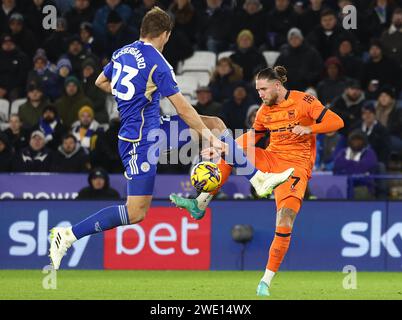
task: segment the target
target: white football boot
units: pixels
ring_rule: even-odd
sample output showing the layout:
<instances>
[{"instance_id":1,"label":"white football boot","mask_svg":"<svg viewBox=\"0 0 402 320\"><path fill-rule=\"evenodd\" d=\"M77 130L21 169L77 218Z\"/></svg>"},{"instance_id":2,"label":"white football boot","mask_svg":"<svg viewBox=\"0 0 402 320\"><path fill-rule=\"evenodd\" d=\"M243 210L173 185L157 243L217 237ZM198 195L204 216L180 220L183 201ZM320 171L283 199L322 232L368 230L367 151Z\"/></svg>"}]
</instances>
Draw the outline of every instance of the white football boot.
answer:
<instances>
[{"instance_id":1,"label":"white football boot","mask_svg":"<svg viewBox=\"0 0 402 320\"><path fill-rule=\"evenodd\" d=\"M264 198L271 194L275 188L287 181L293 175L295 168L290 168L280 173L266 173L259 171L251 178L250 182L253 186L257 194L260 198Z\"/></svg>"},{"instance_id":2,"label":"white football boot","mask_svg":"<svg viewBox=\"0 0 402 320\"><path fill-rule=\"evenodd\" d=\"M57 270L59 269L61 261L64 256L73 243L77 240L72 231L71 227L66 228L62 227L56 227L50 230L50 245L49 256L54 269Z\"/></svg>"}]
</instances>

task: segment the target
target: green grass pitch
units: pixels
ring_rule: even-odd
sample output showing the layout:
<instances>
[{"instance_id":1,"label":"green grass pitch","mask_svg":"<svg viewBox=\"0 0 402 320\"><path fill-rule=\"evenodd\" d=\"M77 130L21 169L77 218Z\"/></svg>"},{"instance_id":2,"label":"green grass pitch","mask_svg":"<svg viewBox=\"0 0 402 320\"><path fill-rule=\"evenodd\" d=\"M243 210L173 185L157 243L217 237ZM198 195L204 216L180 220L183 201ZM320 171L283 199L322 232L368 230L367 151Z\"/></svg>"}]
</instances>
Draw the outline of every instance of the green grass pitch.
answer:
<instances>
[{"instance_id":1,"label":"green grass pitch","mask_svg":"<svg viewBox=\"0 0 402 320\"><path fill-rule=\"evenodd\" d=\"M233 300L240 299L256 299L255 290L262 272L248 271L110 271L72 271L62 270L57 272L57 290L45 290L42 285L43 280L46 275L40 270L25 270L11 271L5 270L0 272L0 299L122 299L154 300L163 299L169 300L182 299L188 300L201 299ZM274 281L271 288L271 296L267 299L395 299L402 300L402 273L389 273L357 272L357 289L345 290L342 285L345 274L338 272L279 272Z\"/></svg>"}]
</instances>

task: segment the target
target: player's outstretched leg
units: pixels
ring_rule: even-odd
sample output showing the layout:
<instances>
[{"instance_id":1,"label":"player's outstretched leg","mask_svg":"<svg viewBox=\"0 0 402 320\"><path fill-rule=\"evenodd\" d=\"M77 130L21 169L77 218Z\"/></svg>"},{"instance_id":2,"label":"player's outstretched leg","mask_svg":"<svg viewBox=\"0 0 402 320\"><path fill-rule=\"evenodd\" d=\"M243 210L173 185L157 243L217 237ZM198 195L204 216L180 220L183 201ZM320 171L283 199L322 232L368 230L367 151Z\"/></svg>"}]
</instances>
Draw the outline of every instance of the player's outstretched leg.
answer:
<instances>
[{"instance_id":1,"label":"player's outstretched leg","mask_svg":"<svg viewBox=\"0 0 402 320\"><path fill-rule=\"evenodd\" d=\"M146 195L144 196L128 196L126 205L113 206L102 209L84 220L71 227L55 227L50 232L50 247L49 256L54 269L58 271L62 259L74 242L86 236L98 233L124 225L140 223L144 218L148 210L153 196Z\"/></svg>"},{"instance_id":2,"label":"player's outstretched leg","mask_svg":"<svg viewBox=\"0 0 402 320\"><path fill-rule=\"evenodd\" d=\"M269 296L270 294L269 289L273 278L280 266L288 250L290 244L292 231L295 218L300 207L301 201L294 197L289 197L286 202L290 208L284 207L277 212L277 221L274 239L272 242L269 253L269 257L265 272L257 287L257 296Z\"/></svg>"}]
</instances>

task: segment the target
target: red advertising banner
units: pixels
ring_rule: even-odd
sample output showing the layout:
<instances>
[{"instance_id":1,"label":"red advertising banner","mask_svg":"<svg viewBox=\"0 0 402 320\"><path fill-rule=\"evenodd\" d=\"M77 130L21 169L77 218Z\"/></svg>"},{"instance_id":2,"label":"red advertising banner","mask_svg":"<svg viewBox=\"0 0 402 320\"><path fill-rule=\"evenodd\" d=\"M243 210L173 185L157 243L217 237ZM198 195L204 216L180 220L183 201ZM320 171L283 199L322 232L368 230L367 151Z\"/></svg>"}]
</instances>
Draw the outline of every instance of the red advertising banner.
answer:
<instances>
[{"instance_id":1,"label":"red advertising banner","mask_svg":"<svg viewBox=\"0 0 402 320\"><path fill-rule=\"evenodd\" d=\"M144 221L136 225L123 226L106 232L104 239L104 265L105 269L180 270L208 270L210 266L211 228L211 212L208 208L204 218L200 220L193 220L186 211L177 208L161 207L151 207Z\"/></svg>"}]
</instances>

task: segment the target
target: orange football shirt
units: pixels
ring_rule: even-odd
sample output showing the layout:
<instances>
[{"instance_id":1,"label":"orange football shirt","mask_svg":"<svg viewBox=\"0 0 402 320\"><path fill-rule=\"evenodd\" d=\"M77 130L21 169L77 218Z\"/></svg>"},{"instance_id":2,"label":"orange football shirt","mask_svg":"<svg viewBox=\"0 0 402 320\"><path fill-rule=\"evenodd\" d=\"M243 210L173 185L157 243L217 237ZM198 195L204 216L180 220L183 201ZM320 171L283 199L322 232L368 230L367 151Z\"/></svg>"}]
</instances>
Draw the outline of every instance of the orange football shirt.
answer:
<instances>
[{"instance_id":1,"label":"orange football shirt","mask_svg":"<svg viewBox=\"0 0 402 320\"><path fill-rule=\"evenodd\" d=\"M307 126L313 125L325 108L314 96L298 91L290 90L283 102L277 105L268 106L264 104L258 110L253 127L256 132L270 130L270 145L265 149L273 153L277 158L307 169L311 171L314 165L316 154L316 135L314 134L299 136L293 133L292 130L296 125Z\"/></svg>"}]
</instances>

